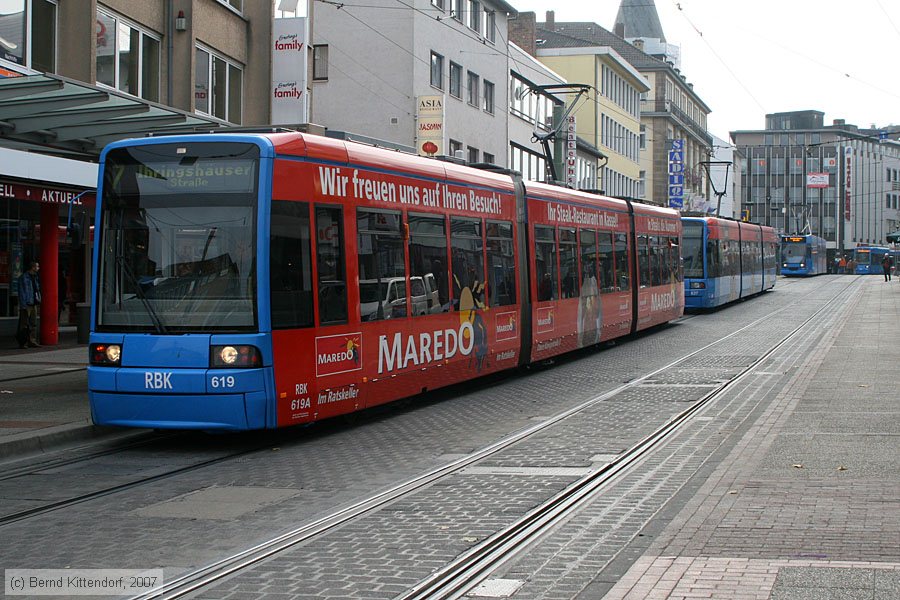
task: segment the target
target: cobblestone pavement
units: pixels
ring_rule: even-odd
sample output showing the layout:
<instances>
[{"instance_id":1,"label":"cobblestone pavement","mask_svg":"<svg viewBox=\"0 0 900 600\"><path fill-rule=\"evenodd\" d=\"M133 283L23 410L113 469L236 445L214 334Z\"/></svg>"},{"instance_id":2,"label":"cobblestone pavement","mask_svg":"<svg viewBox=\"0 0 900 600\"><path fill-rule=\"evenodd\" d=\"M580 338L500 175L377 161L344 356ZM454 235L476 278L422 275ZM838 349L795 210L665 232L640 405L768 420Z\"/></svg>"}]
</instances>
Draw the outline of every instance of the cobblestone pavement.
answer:
<instances>
[{"instance_id":1,"label":"cobblestone pavement","mask_svg":"<svg viewBox=\"0 0 900 600\"><path fill-rule=\"evenodd\" d=\"M4 527L4 537L17 542L0 546L0 563L6 568L164 568L168 579L315 519L606 392L664 366L686 352L704 347L712 338L772 315L720 346L702 353L677 370L660 374L638 386L425 490L285 553L202 594L210 598L385 598L394 596L600 464L614 456L707 393L715 380L726 380L764 353L780 336L848 287L868 293L868 283L847 277L821 277L816 280L780 281L776 291L733 307L687 319L596 352L581 352L523 376L499 376L475 386L450 390L363 416L354 426L335 422L273 436L272 450ZM663 451L621 479L615 492L602 496L500 575L523 581L515 597L598 598L622 578L675 516L780 392L809 354L804 348L819 347L845 313L832 308L806 335L802 347L789 348L759 367L759 373L736 387L731 401L715 403ZM64 468L20 485L21 496L47 495L47 476L65 473ZM109 464L76 467L80 477L105 477ZM166 460L163 452L144 458L154 468Z\"/></svg>"},{"instance_id":2,"label":"cobblestone pavement","mask_svg":"<svg viewBox=\"0 0 900 600\"><path fill-rule=\"evenodd\" d=\"M900 288L873 278L862 281L861 295L819 345L810 346L808 360L733 449L711 472L696 494L675 516L641 557L606 594L607 600L657 598L857 599L894 600L900 597L900 409L894 376L900 356L897 340L900 312ZM599 598L603 586L598 583L587 597Z\"/></svg>"}]
</instances>

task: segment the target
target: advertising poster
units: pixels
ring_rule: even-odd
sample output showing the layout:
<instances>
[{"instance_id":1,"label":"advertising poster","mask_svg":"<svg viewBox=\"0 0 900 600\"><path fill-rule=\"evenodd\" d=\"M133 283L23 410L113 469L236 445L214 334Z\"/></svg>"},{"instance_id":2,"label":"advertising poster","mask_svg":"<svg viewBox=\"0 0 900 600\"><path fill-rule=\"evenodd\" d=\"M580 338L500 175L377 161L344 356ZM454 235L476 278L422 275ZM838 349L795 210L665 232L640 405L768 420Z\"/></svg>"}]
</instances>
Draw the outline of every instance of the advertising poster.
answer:
<instances>
[{"instance_id":1,"label":"advertising poster","mask_svg":"<svg viewBox=\"0 0 900 600\"><path fill-rule=\"evenodd\" d=\"M420 156L436 156L445 154L444 129L444 97L440 95L417 96L416 152Z\"/></svg>"}]
</instances>

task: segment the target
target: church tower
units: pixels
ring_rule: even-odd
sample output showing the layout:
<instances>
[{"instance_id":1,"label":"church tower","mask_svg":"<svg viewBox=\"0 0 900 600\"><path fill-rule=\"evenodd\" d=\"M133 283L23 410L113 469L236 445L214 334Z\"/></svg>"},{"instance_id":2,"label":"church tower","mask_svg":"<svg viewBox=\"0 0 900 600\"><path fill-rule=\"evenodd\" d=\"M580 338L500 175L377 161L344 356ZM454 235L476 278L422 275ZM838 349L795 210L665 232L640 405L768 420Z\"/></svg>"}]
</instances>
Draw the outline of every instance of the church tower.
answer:
<instances>
[{"instance_id":1,"label":"church tower","mask_svg":"<svg viewBox=\"0 0 900 600\"><path fill-rule=\"evenodd\" d=\"M632 43L647 53L668 62L672 63L676 68L680 68L680 47L674 44L667 43L657 11L654 0L621 0L613 30L615 34Z\"/></svg>"}]
</instances>

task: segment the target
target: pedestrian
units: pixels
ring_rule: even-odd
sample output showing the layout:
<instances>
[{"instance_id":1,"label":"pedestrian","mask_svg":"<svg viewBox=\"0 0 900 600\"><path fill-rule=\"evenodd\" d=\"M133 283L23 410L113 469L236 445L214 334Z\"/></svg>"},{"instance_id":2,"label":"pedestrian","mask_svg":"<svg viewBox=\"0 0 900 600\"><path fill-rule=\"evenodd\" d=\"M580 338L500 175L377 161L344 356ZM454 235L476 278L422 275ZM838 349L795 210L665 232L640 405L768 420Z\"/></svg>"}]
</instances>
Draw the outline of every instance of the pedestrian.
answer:
<instances>
[{"instance_id":1,"label":"pedestrian","mask_svg":"<svg viewBox=\"0 0 900 600\"><path fill-rule=\"evenodd\" d=\"M846 272L849 274L855 274L855 270L857 265L857 262L852 257L848 259L846 267Z\"/></svg>"},{"instance_id":2,"label":"pedestrian","mask_svg":"<svg viewBox=\"0 0 900 600\"><path fill-rule=\"evenodd\" d=\"M40 282L38 277L39 265L38 261L32 261L28 270L21 274L18 281L19 319L16 337L20 348L32 347L39 347L37 340L37 308L41 302Z\"/></svg>"},{"instance_id":3,"label":"pedestrian","mask_svg":"<svg viewBox=\"0 0 900 600\"><path fill-rule=\"evenodd\" d=\"M885 254L884 258L883 258L881 263L883 270L884 274L885 282L890 282L892 277L891 273L893 266L893 260L890 254Z\"/></svg>"},{"instance_id":4,"label":"pedestrian","mask_svg":"<svg viewBox=\"0 0 900 600\"><path fill-rule=\"evenodd\" d=\"M841 274L845 273L845 271L847 264L847 260L845 256L841 256L839 261L838 264L838 273Z\"/></svg>"},{"instance_id":5,"label":"pedestrian","mask_svg":"<svg viewBox=\"0 0 900 600\"><path fill-rule=\"evenodd\" d=\"M63 311L66 307L68 296L68 272L64 269L59 269L58 290L58 319L61 323Z\"/></svg>"}]
</instances>

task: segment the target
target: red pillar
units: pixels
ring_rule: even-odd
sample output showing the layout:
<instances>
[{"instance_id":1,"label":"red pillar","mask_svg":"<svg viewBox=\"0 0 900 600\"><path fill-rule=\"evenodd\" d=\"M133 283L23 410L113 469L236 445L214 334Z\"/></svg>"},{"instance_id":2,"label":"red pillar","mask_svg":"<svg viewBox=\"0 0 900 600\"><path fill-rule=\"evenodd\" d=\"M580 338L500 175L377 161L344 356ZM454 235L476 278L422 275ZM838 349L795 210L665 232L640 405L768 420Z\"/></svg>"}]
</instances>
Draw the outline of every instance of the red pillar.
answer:
<instances>
[{"instance_id":1,"label":"red pillar","mask_svg":"<svg viewBox=\"0 0 900 600\"><path fill-rule=\"evenodd\" d=\"M46 203L41 205L40 268L40 282L42 301L40 308L39 343L46 345L57 345L59 336L58 325L58 227L59 223L58 210L58 205Z\"/></svg>"}]
</instances>

